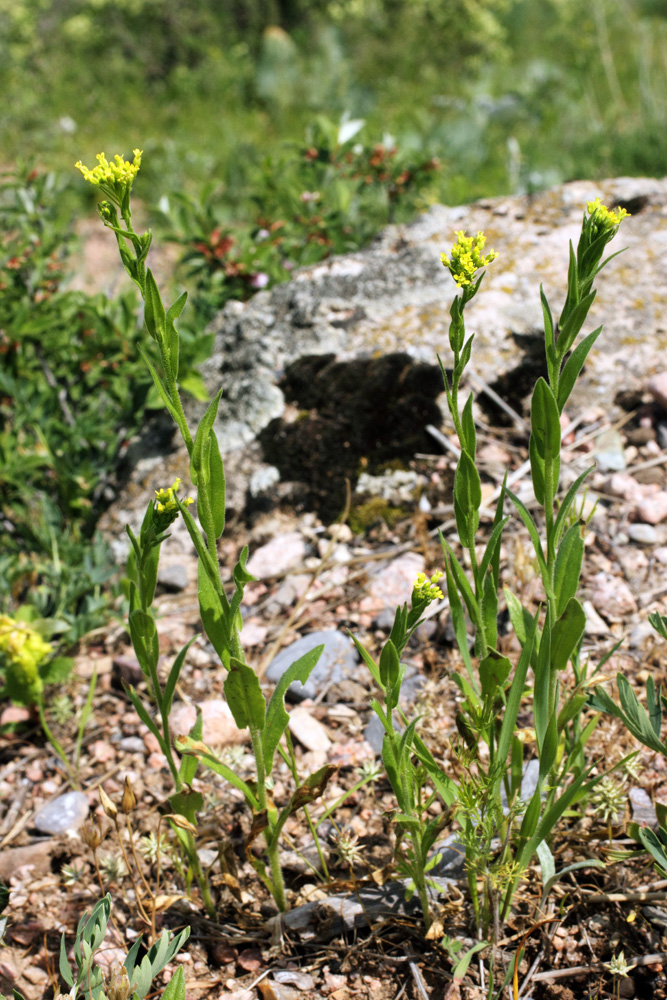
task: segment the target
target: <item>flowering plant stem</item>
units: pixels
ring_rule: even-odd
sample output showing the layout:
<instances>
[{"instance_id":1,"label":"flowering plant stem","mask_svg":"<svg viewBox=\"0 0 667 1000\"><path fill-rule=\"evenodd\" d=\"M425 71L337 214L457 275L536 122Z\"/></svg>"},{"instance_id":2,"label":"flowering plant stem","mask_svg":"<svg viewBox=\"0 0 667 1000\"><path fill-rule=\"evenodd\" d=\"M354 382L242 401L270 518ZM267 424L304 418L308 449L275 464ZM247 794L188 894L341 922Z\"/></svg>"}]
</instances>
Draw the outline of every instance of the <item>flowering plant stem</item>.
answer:
<instances>
[{"instance_id":1,"label":"flowering plant stem","mask_svg":"<svg viewBox=\"0 0 667 1000\"><path fill-rule=\"evenodd\" d=\"M225 528L225 479L222 458L214 428L221 392L211 401L193 436L188 426L178 390L179 338L176 323L187 301L185 292L166 310L154 277L146 262L152 239L152 232L136 233L132 225L130 193L141 162L141 151L135 150L132 164L118 156L109 164L101 153L93 170L77 164L84 176L107 196L97 209L105 225L115 233L123 265L144 298L144 322L159 354L159 366L142 353L158 393L177 425L190 457L190 477L197 490L197 522L187 507L194 501L178 498L179 481L156 492L156 498L149 503L138 537L128 528L132 549L128 563L130 615L129 620L132 643L161 719L158 726L132 687L127 691L141 719L155 735L168 764L176 788L169 804L187 822L173 825L197 879L207 911L213 916L215 909L206 878L202 873L192 833L204 797L191 787L199 761L241 791L254 819L246 847L247 856L282 912L288 907L279 859L279 843L287 817L321 795L335 768L326 766L304 780L280 813L267 795L276 752L290 720L283 703L289 685L295 681L306 682L322 651L321 645L298 660L283 675L267 707L258 676L246 662L240 639L242 602L245 585L254 578L245 569L248 550L245 546L233 571L233 594L229 597L224 590L216 546ZM202 721L200 713L189 735L177 741L180 763L174 757L169 722L172 699L190 642L178 653L163 688L158 673L159 643L152 609L160 550L168 528L181 515L198 556L198 591L200 611L205 630L227 674L223 690L237 726L250 732L256 769L256 782L246 782L214 755L202 741ZM250 851L254 841L260 834L264 836L268 867Z\"/></svg>"}]
</instances>

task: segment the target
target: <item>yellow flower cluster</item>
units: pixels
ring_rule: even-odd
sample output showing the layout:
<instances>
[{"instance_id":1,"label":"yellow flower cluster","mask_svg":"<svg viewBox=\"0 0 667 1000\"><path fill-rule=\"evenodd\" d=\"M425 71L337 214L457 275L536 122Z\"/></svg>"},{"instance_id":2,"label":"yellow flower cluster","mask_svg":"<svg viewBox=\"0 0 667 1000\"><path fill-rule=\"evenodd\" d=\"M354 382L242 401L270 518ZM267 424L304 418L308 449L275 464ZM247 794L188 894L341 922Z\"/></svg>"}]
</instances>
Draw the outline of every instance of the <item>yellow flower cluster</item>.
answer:
<instances>
[{"instance_id":1,"label":"yellow flower cluster","mask_svg":"<svg viewBox=\"0 0 667 1000\"><path fill-rule=\"evenodd\" d=\"M614 212L602 204L600 198L597 198L587 203L587 209L590 217L596 225L598 229L605 230L615 229L629 213L623 208L619 208Z\"/></svg>"},{"instance_id":2,"label":"yellow flower cluster","mask_svg":"<svg viewBox=\"0 0 667 1000\"><path fill-rule=\"evenodd\" d=\"M132 163L122 158L119 154L115 155L114 162L108 162L103 152L96 155L98 165L91 169L84 166L80 160L75 165L81 172L85 179L94 185L115 189L119 186L123 187L131 185L139 170L141 163L142 150L133 149L134 159Z\"/></svg>"},{"instance_id":3,"label":"yellow flower cluster","mask_svg":"<svg viewBox=\"0 0 667 1000\"><path fill-rule=\"evenodd\" d=\"M26 674L26 678L29 682L36 673L36 668L52 651L52 646L42 638L40 634L26 623L14 619L7 615L0 615L0 652L4 653L10 662L20 668Z\"/></svg>"},{"instance_id":4,"label":"yellow flower cluster","mask_svg":"<svg viewBox=\"0 0 667 1000\"><path fill-rule=\"evenodd\" d=\"M470 285L477 271L491 263L498 255L496 251L491 251L485 255L481 254L486 242L486 236L480 230L475 237L467 237L463 231L456 231L457 241L451 248L451 260L445 253L441 254L442 263L450 272L458 287Z\"/></svg>"},{"instance_id":5,"label":"yellow flower cluster","mask_svg":"<svg viewBox=\"0 0 667 1000\"><path fill-rule=\"evenodd\" d=\"M441 589L437 584L439 580L443 577L442 571L438 571L431 576L430 581L428 581L426 574L422 572L419 573L413 586L413 591L412 598L414 603L425 601L431 602L437 599L443 599L444 595Z\"/></svg>"},{"instance_id":6,"label":"yellow flower cluster","mask_svg":"<svg viewBox=\"0 0 667 1000\"><path fill-rule=\"evenodd\" d=\"M178 506L175 495L181 483L181 479L178 477L170 487L156 491L156 509L157 513L162 514L166 513L169 514L178 512ZM187 498L182 501L184 506L189 506L195 501L191 498Z\"/></svg>"}]
</instances>

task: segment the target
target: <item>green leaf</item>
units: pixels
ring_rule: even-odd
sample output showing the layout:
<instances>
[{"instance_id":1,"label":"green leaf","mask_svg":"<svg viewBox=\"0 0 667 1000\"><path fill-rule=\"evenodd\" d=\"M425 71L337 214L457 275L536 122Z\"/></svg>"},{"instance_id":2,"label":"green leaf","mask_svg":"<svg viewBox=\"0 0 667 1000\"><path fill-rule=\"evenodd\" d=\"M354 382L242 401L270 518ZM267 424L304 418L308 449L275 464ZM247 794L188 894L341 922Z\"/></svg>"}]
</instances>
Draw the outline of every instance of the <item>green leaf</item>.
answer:
<instances>
[{"instance_id":1,"label":"green leaf","mask_svg":"<svg viewBox=\"0 0 667 1000\"><path fill-rule=\"evenodd\" d=\"M586 617L582 604L575 598L571 598L565 609L551 628L551 666L553 670L564 670L583 637L586 623Z\"/></svg>"},{"instance_id":2,"label":"green leaf","mask_svg":"<svg viewBox=\"0 0 667 1000\"><path fill-rule=\"evenodd\" d=\"M473 394L470 393L462 411L461 422L464 438L462 442L462 446L466 453L474 459L476 451L476 432L473 414Z\"/></svg>"},{"instance_id":3,"label":"green leaf","mask_svg":"<svg viewBox=\"0 0 667 1000\"><path fill-rule=\"evenodd\" d=\"M184 969L182 965L179 965L174 975L170 980L162 994L162 1000L186 1000L186 986Z\"/></svg>"},{"instance_id":4,"label":"green leaf","mask_svg":"<svg viewBox=\"0 0 667 1000\"><path fill-rule=\"evenodd\" d=\"M581 486L590 473L596 468L592 465L587 468L570 486L563 500L560 505L554 526L554 545L558 546L562 534L566 526L568 514Z\"/></svg>"},{"instance_id":5,"label":"green leaf","mask_svg":"<svg viewBox=\"0 0 667 1000\"><path fill-rule=\"evenodd\" d=\"M455 475L453 498L458 534L463 545L469 549L473 546L479 522L479 508L481 504L481 481L473 460L464 449L459 459Z\"/></svg>"},{"instance_id":6,"label":"green leaf","mask_svg":"<svg viewBox=\"0 0 667 1000\"><path fill-rule=\"evenodd\" d=\"M191 756L183 756L179 769L179 777L184 784L189 785L195 777L197 766L197 761L195 757ZM200 707L196 705L196 715L195 720L188 734L190 739L197 741L202 739L203 731L203 716ZM197 809L202 807L198 804ZM194 817L191 821L195 823Z\"/></svg>"},{"instance_id":7,"label":"green leaf","mask_svg":"<svg viewBox=\"0 0 667 1000\"><path fill-rule=\"evenodd\" d=\"M289 716L284 705L284 701L287 690L293 682L298 681L305 684L318 661L324 649L324 645L320 644L292 663L281 676L271 698L267 709L262 739L265 771L268 776L272 773L275 753L281 738L289 722Z\"/></svg>"},{"instance_id":8,"label":"green leaf","mask_svg":"<svg viewBox=\"0 0 667 1000\"><path fill-rule=\"evenodd\" d=\"M561 323L556 345L559 358L563 359L571 348L585 321L591 306L596 296L596 291L591 291L580 300L573 308L569 309L566 317Z\"/></svg>"},{"instance_id":9,"label":"green leaf","mask_svg":"<svg viewBox=\"0 0 667 1000\"><path fill-rule=\"evenodd\" d=\"M243 598L245 585L249 582L254 581L255 577L246 570L246 561L248 557L248 547L244 546L239 556L239 559L233 569L233 577L235 585L235 592L230 603L230 629L234 626L235 618L240 617L239 612L240 606Z\"/></svg>"},{"instance_id":10,"label":"green leaf","mask_svg":"<svg viewBox=\"0 0 667 1000\"><path fill-rule=\"evenodd\" d=\"M167 756L168 748L160 729L154 720L144 706L135 688L130 685L125 685L124 688L135 709L140 719L148 728L158 741L161 750L165 756Z\"/></svg>"},{"instance_id":11,"label":"green leaf","mask_svg":"<svg viewBox=\"0 0 667 1000\"><path fill-rule=\"evenodd\" d=\"M498 737L497 752L498 760L504 763L507 759L522 699L528 668L530 664L537 625L537 615L528 624L522 646L522 651L517 664L507 698L501 729Z\"/></svg>"},{"instance_id":12,"label":"green leaf","mask_svg":"<svg viewBox=\"0 0 667 1000\"><path fill-rule=\"evenodd\" d=\"M479 672L483 696L488 699L493 699L498 689L504 690L506 681L512 669L512 665L510 660L493 649L489 649L488 655L479 662Z\"/></svg>"},{"instance_id":13,"label":"green leaf","mask_svg":"<svg viewBox=\"0 0 667 1000\"><path fill-rule=\"evenodd\" d=\"M212 432L210 439L209 470L210 476L209 495L215 535L216 539L221 537L224 531L226 511L226 490L224 468L216 433Z\"/></svg>"},{"instance_id":14,"label":"green leaf","mask_svg":"<svg viewBox=\"0 0 667 1000\"><path fill-rule=\"evenodd\" d=\"M67 679L70 675L74 665L74 661L72 658L59 656L40 665L38 669L39 674L44 684L52 684L59 683Z\"/></svg>"},{"instance_id":15,"label":"green leaf","mask_svg":"<svg viewBox=\"0 0 667 1000\"><path fill-rule=\"evenodd\" d=\"M378 668L374 660L356 636L348 630L348 634L353 641L360 655L364 661L377 685L384 690L384 686L382 682Z\"/></svg>"},{"instance_id":16,"label":"green leaf","mask_svg":"<svg viewBox=\"0 0 667 1000\"><path fill-rule=\"evenodd\" d=\"M224 683L225 695L236 724L239 729L250 727L251 731L261 731L264 726L266 711L266 704L257 675L249 666L233 656L230 660L230 669Z\"/></svg>"},{"instance_id":17,"label":"green leaf","mask_svg":"<svg viewBox=\"0 0 667 1000\"><path fill-rule=\"evenodd\" d=\"M562 369L558 385L558 396L557 401L559 410L561 413L572 391L589 353L604 327L600 326L582 340L572 352Z\"/></svg>"},{"instance_id":18,"label":"green leaf","mask_svg":"<svg viewBox=\"0 0 667 1000\"><path fill-rule=\"evenodd\" d=\"M474 672L468 644L468 637L465 616L458 592L446 553L445 570L451 619L454 630L458 648L466 669L471 686L475 693L472 703L478 706L480 692Z\"/></svg>"},{"instance_id":19,"label":"green leaf","mask_svg":"<svg viewBox=\"0 0 667 1000\"><path fill-rule=\"evenodd\" d=\"M216 590L211 581L204 563L200 560L198 564L198 594L200 613L205 632L225 667L229 669L230 647L230 633L228 623L228 609L223 608L223 598Z\"/></svg>"},{"instance_id":20,"label":"green leaf","mask_svg":"<svg viewBox=\"0 0 667 1000\"><path fill-rule=\"evenodd\" d=\"M176 793L169 797L169 803L173 812L186 818L192 825L196 825L197 815L202 809L204 804L204 798L201 792L188 789ZM184 759L190 762L194 762L195 771L198 764L197 758L185 755Z\"/></svg>"},{"instance_id":21,"label":"green leaf","mask_svg":"<svg viewBox=\"0 0 667 1000\"><path fill-rule=\"evenodd\" d=\"M138 609L130 613L129 620L130 631L133 647L142 670L146 677L150 677L156 671L159 657L159 644L157 631L154 620L150 614Z\"/></svg>"},{"instance_id":22,"label":"green leaf","mask_svg":"<svg viewBox=\"0 0 667 1000\"><path fill-rule=\"evenodd\" d=\"M649 853L662 872L667 871L667 847L651 828L632 824L633 836Z\"/></svg>"},{"instance_id":23,"label":"green leaf","mask_svg":"<svg viewBox=\"0 0 667 1000\"><path fill-rule=\"evenodd\" d=\"M626 676L617 674L617 683L621 704L624 714L622 718L626 726L635 737L646 746L663 754L667 753L665 745L655 732L648 713L640 703Z\"/></svg>"},{"instance_id":24,"label":"green leaf","mask_svg":"<svg viewBox=\"0 0 667 1000\"><path fill-rule=\"evenodd\" d=\"M495 648L497 641L498 592L492 574L488 573L484 579L481 606L481 610L484 623L484 638L485 642L488 647Z\"/></svg>"},{"instance_id":25,"label":"green leaf","mask_svg":"<svg viewBox=\"0 0 667 1000\"><path fill-rule=\"evenodd\" d=\"M440 532L441 543L446 559L446 566L450 568L453 579L457 587L464 599L468 612L474 624L480 633L483 631L483 621L480 608L467 578L464 572L446 540Z\"/></svg>"},{"instance_id":26,"label":"green leaf","mask_svg":"<svg viewBox=\"0 0 667 1000\"><path fill-rule=\"evenodd\" d=\"M552 502L556 492L559 474L560 454L560 440L561 432L558 407L552 391L544 378L540 378L536 383L531 402L531 420L530 459L536 498L540 504L544 505L547 497ZM542 492L542 497L538 496L538 489Z\"/></svg>"},{"instance_id":27,"label":"green leaf","mask_svg":"<svg viewBox=\"0 0 667 1000\"><path fill-rule=\"evenodd\" d=\"M165 716L169 717L174 693L188 650L198 636L193 636L183 648L179 652L172 665L162 696L162 706Z\"/></svg>"},{"instance_id":28,"label":"green leaf","mask_svg":"<svg viewBox=\"0 0 667 1000\"><path fill-rule=\"evenodd\" d=\"M400 666L399 656L393 643L390 638L385 644L381 653L379 667L379 671L382 684L387 688L394 687L398 678Z\"/></svg>"},{"instance_id":29,"label":"green leaf","mask_svg":"<svg viewBox=\"0 0 667 1000\"><path fill-rule=\"evenodd\" d=\"M190 935L190 927L186 926L182 931L170 938L170 931L164 930L161 936L148 951L139 965L132 970L131 980L135 983L135 991L140 1000L144 1000L149 992L154 979L172 959L181 948Z\"/></svg>"},{"instance_id":30,"label":"green leaf","mask_svg":"<svg viewBox=\"0 0 667 1000\"><path fill-rule=\"evenodd\" d=\"M160 293L150 267L146 272L146 280L144 294L145 309L144 314L145 323L151 337L159 343L163 340L165 329L165 312Z\"/></svg>"},{"instance_id":31,"label":"green leaf","mask_svg":"<svg viewBox=\"0 0 667 1000\"><path fill-rule=\"evenodd\" d=\"M210 481L210 462L211 436L215 433L213 429L222 393L221 388L211 402L203 416L197 429L190 459L190 470L192 482L196 486L206 486Z\"/></svg>"},{"instance_id":32,"label":"green leaf","mask_svg":"<svg viewBox=\"0 0 667 1000\"><path fill-rule=\"evenodd\" d=\"M147 354L139 347L139 352L151 375L155 387L162 401L180 430L184 440L188 441L188 429L181 414L174 405L171 400L169 394Z\"/></svg>"},{"instance_id":33,"label":"green leaf","mask_svg":"<svg viewBox=\"0 0 667 1000\"><path fill-rule=\"evenodd\" d=\"M552 597L549 581L550 577L537 527L530 513L523 502L512 491L508 490L507 493L517 509L530 535L538 563L542 579L547 592L547 596Z\"/></svg>"},{"instance_id":34,"label":"green leaf","mask_svg":"<svg viewBox=\"0 0 667 1000\"><path fill-rule=\"evenodd\" d=\"M543 886L543 894L547 894L547 887L551 882L555 874L555 865L553 855L545 841L543 841L537 846L536 851L541 869L541 875Z\"/></svg>"},{"instance_id":35,"label":"green leaf","mask_svg":"<svg viewBox=\"0 0 667 1000\"><path fill-rule=\"evenodd\" d=\"M559 617L571 599L575 597L578 589L584 550L584 542L581 525L577 523L572 525L565 534L558 548L554 573L554 594L556 601L556 612Z\"/></svg>"}]
</instances>

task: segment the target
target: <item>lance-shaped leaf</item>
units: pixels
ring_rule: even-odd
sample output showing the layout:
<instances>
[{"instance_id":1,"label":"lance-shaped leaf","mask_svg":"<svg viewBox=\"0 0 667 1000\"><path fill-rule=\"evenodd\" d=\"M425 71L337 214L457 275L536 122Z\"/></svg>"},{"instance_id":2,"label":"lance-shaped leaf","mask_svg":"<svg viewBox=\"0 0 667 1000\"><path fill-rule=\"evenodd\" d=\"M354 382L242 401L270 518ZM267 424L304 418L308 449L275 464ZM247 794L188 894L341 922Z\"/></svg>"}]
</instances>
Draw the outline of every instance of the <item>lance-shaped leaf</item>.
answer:
<instances>
[{"instance_id":1,"label":"lance-shaped leaf","mask_svg":"<svg viewBox=\"0 0 667 1000\"><path fill-rule=\"evenodd\" d=\"M563 612L551 628L551 666L553 670L564 670L583 637L586 623L586 615L580 602L575 598L571 598Z\"/></svg>"},{"instance_id":2,"label":"lance-shaped leaf","mask_svg":"<svg viewBox=\"0 0 667 1000\"><path fill-rule=\"evenodd\" d=\"M479 521L479 508L481 504L481 484L479 474L472 459L466 451L462 451L456 470L453 494L456 521L459 537L463 545L468 548L473 547Z\"/></svg>"},{"instance_id":3,"label":"lance-shaped leaf","mask_svg":"<svg viewBox=\"0 0 667 1000\"><path fill-rule=\"evenodd\" d=\"M197 759L190 755L183 755L179 769L179 776L184 785L189 786L194 778L197 770ZM188 734L189 738L195 741L201 741L203 733L203 717L201 709L197 705L195 721ZM194 825L196 822L196 812L203 806L203 801L198 805L198 800L188 797L187 791L183 800L177 800L182 806L195 809L192 813L182 812ZM174 802L172 796L172 806L175 812L181 811ZM198 795L201 793L192 793Z\"/></svg>"},{"instance_id":4,"label":"lance-shaped leaf","mask_svg":"<svg viewBox=\"0 0 667 1000\"><path fill-rule=\"evenodd\" d=\"M175 382L178 378L179 366L179 340L178 333L175 327L175 321L180 315L187 301L187 292L183 292L181 296L171 305L166 314L165 321L165 344L168 352L172 376Z\"/></svg>"},{"instance_id":5,"label":"lance-shaped leaf","mask_svg":"<svg viewBox=\"0 0 667 1000\"><path fill-rule=\"evenodd\" d=\"M554 527L554 545L558 546L563 533L566 528L568 515L571 508L583 483L590 473L594 470L595 466L593 465L587 468L569 487L565 496L560 504Z\"/></svg>"},{"instance_id":6,"label":"lance-shaped leaf","mask_svg":"<svg viewBox=\"0 0 667 1000\"><path fill-rule=\"evenodd\" d=\"M602 325L581 341L572 352L562 369L558 384L558 396L557 400L559 411L562 411L572 391L589 353L602 330Z\"/></svg>"},{"instance_id":7,"label":"lance-shaped leaf","mask_svg":"<svg viewBox=\"0 0 667 1000\"><path fill-rule=\"evenodd\" d=\"M293 682L298 681L305 684L318 661L324 649L324 644L315 647L290 665L280 678L268 705L262 739L265 771L268 776L272 773L275 752L289 721L289 716L284 705L284 701L287 690Z\"/></svg>"},{"instance_id":8,"label":"lance-shaped leaf","mask_svg":"<svg viewBox=\"0 0 667 1000\"><path fill-rule=\"evenodd\" d=\"M386 687L394 687L398 678L400 667L399 657L396 648L390 638L385 644L381 653L379 667L380 676L382 684Z\"/></svg>"},{"instance_id":9,"label":"lance-shaped leaf","mask_svg":"<svg viewBox=\"0 0 667 1000\"><path fill-rule=\"evenodd\" d=\"M133 646L142 671L146 677L151 677L157 668L159 656L159 645L157 631L154 620L150 614L138 609L130 613L129 620L130 632Z\"/></svg>"},{"instance_id":10,"label":"lance-shaped leaf","mask_svg":"<svg viewBox=\"0 0 667 1000\"><path fill-rule=\"evenodd\" d=\"M462 412L461 422L464 438L462 445L463 449L474 459L476 451L476 432L473 414L473 394L470 393Z\"/></svg>"},{"instance_id":11,"label":"lance-shaped leaf","mask_svg":"<svg viewBox=\"0 0 667 1000\"><path fill-rule=\"evenodd\" d=\"M543 506L548 495L552 500L556 493L559 474L560 454L560 423L558 407L550 387L544 379L540 378L537 382L533 394L531 405L531 420L530 459L536 498Z\"/></svg>"},{"instance_id":12,"label":"lance-shaped leaf","mask_svg":"<svg viewBox=\"0 0 667 1000\"><path fill-rule=\"evenodd\" d=\"M161 344L163 340L165 331L165 312L160 293L150 267L146 272L146 279L144 293L144 300L145 304L144 315L146 326L152 338Z\"/></svg>"},{"instance_id":13,"label":"lance-shaped leaf","mask_svg":"<svg viewBox=\"0 0 667 1000\"><path fill-rule=\"evenodd\" d=\"M554 576L554 594L556 601L556 613L560 616L570 600L576 595L578 589L584 550L584 541L580 524L573 524L565 534L558 549L556 560Z\"/></svg>"},{"instance_id":14,"label":"lance-shaped leaf","mask_svg":"<svg viewBox=\"0 0 667 1000\"><path fill-rule=\"evenodd\" d=\"M225 521L226 490L224 468L217 437L215 433L211 432L210 440L209 467L210 478L208 491L215 535L216 539L221 537L224 531Z\"/></svg>"},{"instance_id":15,"label":"lance-shaped leaf","mask_svg":"<svg viewBox=\"0 0 667 1000\"><path fill-rule=\"evenodd\" d=\"M248 665L231 656L230 663L230 669L224 683L225 696L235 721L239 729L249 728L253 731L261 731L264 726L266 711L266 704L257 675Z\"/></svg>"},{"instance_id":16,"label":"lance-shaped leaf","mask_svg":"<svg viewBox=\"0 0 667 1000\"><path fill-rule=\"evenodd\" d=\"M495 696L498 689L503 690L512 668L511 661L494 649L489 649L488 655L479 662L479 672L484 698L491 699Z\"/></svg>"},{"instance_id":17,"label":"lance-shaped leaf","mask_svg":"<svg viewBox=\"0 0 667 1000\"><path fill-rule=\"evenodd\" d=\"M559 358L563 359L570 350L585 321L591 306L596 296L596 291L591 291L580 300L568 313L567 317L561 324L556 345Z\"/></svg>"},{"instance_id":18,"label":"lance-shaped leaf","mask_svg":"<svg viewBox=\"0 0 667 1000\"><path fill-rule=\"evenodd\" d=\"M229 621L229 608L226 597L218 592L211 580L204 563L201 559L198 564L198 594L200 613L206 634L216 651L222 663L228 668L231 649L231 645Z\"/></svg>"},{"instance_id":19,"label":"lance-shaped leaf","mask_svg":"<svg viewBox=\"0 0 667 1000\"><path fill-rule=\"evenodd\" d=\"M214 433L213 429L222 392L221 388L208 407L197 429L190 459L190 471L193 484L199 487L200 481L203 486L210 482L210 461L211 437Z\"/></svg>"}]
</instances>

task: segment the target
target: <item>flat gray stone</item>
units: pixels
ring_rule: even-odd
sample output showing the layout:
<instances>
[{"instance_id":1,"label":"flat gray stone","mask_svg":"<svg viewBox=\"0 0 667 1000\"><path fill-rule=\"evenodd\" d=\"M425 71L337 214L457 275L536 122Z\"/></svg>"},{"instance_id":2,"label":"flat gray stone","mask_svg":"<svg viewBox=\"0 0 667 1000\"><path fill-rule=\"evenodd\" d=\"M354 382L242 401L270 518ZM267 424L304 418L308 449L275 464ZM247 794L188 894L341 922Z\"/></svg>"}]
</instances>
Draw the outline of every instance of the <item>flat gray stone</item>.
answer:
<instances>
[{"instance_id":1,"label":"flat gray stone","mask_svg":"<svg viewBox=\"0 0 667 1000\"><path fill-rule=\"evenodd\" d=\"M311 633L297 640L277 655L271 662L265 674L267 680L276 685L291 664L321 643L325 647L319 660L305 685L298 681L293 682L288 690L288 701L299 701L315 698L325 687L353 677L358 670L359 658L352 640L336 630L324 630Z\"/></svg>"},{"instance_id":2,"label":"flat gray stone","mask_svg":"<svg viewBox=\"0 0 667 1000\"><path fill-rule=\"evenodd\" d=\"M188 584L188 575L186 567L179 563L173 563L175 564L159 566L158 570L157 581L167 591L176 593L185 590Z\"/></svg>"},{"instance_id":3,"label":"flat gray stone","mask_svg":"<svg viewBox=\"0 0 667 1000\"><path fill-rule=\"evenodd\" d=\"M35 815L33 821L33 826L45 834L59 834L78 829L88 816L89 806L87 797L83 792L74 791L65 794L44 805Z\"/></svg>"}]
</instances>

